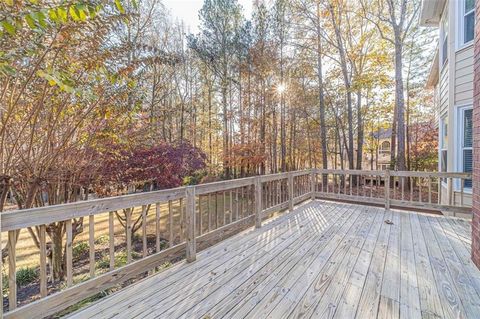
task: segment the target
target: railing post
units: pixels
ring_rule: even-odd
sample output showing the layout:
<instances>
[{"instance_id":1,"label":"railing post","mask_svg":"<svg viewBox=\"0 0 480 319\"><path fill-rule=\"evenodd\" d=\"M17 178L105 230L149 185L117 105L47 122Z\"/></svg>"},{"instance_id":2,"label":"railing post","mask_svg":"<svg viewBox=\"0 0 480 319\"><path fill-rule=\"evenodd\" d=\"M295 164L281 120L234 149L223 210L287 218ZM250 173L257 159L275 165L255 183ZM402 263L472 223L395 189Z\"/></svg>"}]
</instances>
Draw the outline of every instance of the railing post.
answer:
<instances>
[{"instance_id":1,"label":"railing post","mask_svg":"<svg viewBox=\"0 0 480 319\"><path fill-rule=\"evenodd\" d=\"M254 181L255 199L255 226L256 228L260 228L262 223L262 185L260 176L256 176Z\"/></svg>"},{"instance_id":2,"label":"railing post","mask_svg":"<svg viewBox=\"0 0 480 319\"><path fill-rule=\"evenodd\" d=\"M185 221L186 225L185 226L187 231L186 246L186 256L187 262L192 262L196 260L196 248L195 225L195 186L186 186L186 216Z\"/></svg>"},{"instance_id":3,"label":"railing post","mask_svg":"<svg viewBox=\"0 0 480 319\"><path fill-rule=\"evenodd\" d=\"M293 202L294 196L294 186L293 181L294 181L292 172L288 172L288 191L289 201L288 203L289 211L293 211L293 206L294 206Z\"/></svg>"},{"instance_id":4,"label":"railing post","mask_svg":"<svg viewBox=\"0 0 480 319\"><path fill-rule=\"evenodd\" d=\"M385 209L388 210L390 209L390 171L387 169L385 172L385 180L384 184L385 190L384 194L385 198Z\"/></svg>"},{"instance_id":5,"label":"railing post","mask_svg":"<svg viewBox=\"0 0 480 319\"><path fill-rule=\"evenodd\" d=\"M315 187L316 173L315 169L311 169L310 172L310 176L311 192L310 190L311 196L311 200L314 200L315 198Z\"/></svg>"}]
</instances>

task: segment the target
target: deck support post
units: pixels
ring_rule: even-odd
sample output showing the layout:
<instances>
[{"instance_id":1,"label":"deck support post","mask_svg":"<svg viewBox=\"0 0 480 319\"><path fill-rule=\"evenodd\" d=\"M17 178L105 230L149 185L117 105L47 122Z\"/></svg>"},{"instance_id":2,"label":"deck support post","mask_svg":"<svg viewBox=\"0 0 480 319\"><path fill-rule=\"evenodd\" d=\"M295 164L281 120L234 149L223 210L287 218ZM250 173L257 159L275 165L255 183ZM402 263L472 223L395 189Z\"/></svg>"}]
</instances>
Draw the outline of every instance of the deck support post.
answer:
<instances>
[{"instance_id":1,"label":"deck support post","mask_svg":"<svg viewBox=\"0 0 480 319\"><path fill-rule=\"evenodd\" d=\"M294 190L293 180L293 176L292 172L289 172L288 175L288 205L290 213L293 210L294 203L293 205L294 194L293 192Z\"/></svg>"},{"instance_id":2,"label":"deck support post","mask_svg":"<svg viewBox=\"0 0 480 319\"><path fill-rule=\"evenodd\" d=\"M187 262L192 262L196 260L196 247L195 226L196 222L195 221L195 186L187 186L186 189L186 216L185 220L186 226L185 224L187 234L186 239L186 258Z\"/></svg>"},{"instance_id":3,"label":"deck support post","mask_svg":"<svg viewBox=\"0 0 480 319\"><path fill-rule=\"evenodd\" d=\"M385 209L388 210L390 209L390 171L387 169L385 172L385 177L384 186L385 190L384 194L385 198Z\"/></svg>"},{"instance_id":4,"label":"deck support post","mask_svg":"<svg viewBox=\"0 0 480 319\"><path fill-rule=\"evenodd\" d=\"M259 175L258 177L255 177L254 185L255 197L255 226L256 228L260 228L262 223L262 183Z\"/></svg>"},{"instance_id":5,"label":"deck support post","mask_svg":"<svg viewBox=\"0 0 480 319\"><path fill-rule=\"evenodd\" d=\"M311 200L314 200L315 198L315 191L316 177L316 173L315 169L311 169L310 171L310 175L311 193Z\"/></svg>"}]
</instances>

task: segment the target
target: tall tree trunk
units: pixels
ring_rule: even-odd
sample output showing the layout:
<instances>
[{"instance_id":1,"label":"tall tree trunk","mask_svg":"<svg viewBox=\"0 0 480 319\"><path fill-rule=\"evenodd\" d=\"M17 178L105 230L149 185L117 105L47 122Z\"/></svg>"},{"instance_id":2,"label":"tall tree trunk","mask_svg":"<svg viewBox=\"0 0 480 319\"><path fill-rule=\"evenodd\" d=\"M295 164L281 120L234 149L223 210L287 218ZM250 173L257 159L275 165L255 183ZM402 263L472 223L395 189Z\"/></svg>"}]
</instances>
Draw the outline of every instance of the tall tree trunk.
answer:
<instances>
[{"instance_id":1,"label":"tall tree trunk","mask_svg":"<svg viewBox=\"0 0 480 319\"><path fill-rule=\"evenodd\" d=\"M398 150L396 164L397 169L401 171L406 170L405 163L405 122L404 117L405 113L404 106L404 92L402 70L402 46L399 34L397 37L396 35L395 54L395 97L397 113L397 128Z\"/></svg>"},{"instance_id":2,"label":"tall tree trunk","mask_svg":"<svg viewBox=\"0 0 480 319\"><path fill-rule=\"evenodd\" d=\"M361 170L362 168L363 146L364 140L364 136L363 117L361 107L361 90L358 90L356 94L357 96L357 152L356 165L356 169Z\"/></svg>"},{"instance_id":3,"label":"tall tree trunk","mask_svg":"<svg viewBox=\"0 0 480 319\"><path fill-rule=\"evenodd\" d=\"M317 3L316 25L317 41L317 67L318 89L318 93L320 125L320 140L322 156L322 169L328 169L327 144L326 130L325 111L325 106L323 84L323 75L322 56L321 25L321 20L320 3ZM323 178L324 182L326 182L326 174Z\"/></svg>"}]
</instances>

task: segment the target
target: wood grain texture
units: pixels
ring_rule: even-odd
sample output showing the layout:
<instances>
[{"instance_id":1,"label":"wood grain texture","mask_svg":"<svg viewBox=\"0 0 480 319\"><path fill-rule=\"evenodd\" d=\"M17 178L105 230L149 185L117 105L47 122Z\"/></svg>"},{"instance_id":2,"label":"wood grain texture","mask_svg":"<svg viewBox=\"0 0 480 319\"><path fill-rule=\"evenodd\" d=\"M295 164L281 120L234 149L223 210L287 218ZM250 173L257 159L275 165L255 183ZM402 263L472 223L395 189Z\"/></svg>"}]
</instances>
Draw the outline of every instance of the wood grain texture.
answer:
<instances>
[{"instance_id":1,"label":"wood grain texture","mask_svg":"<svg viewBox=\"0 0 480 319\"><path fill-rule=\"evenodd\" d=\"M314 200L295 207L293 211L272 221L265 220L259 229L252 228L198 253L195 263L181 263L132 285L71 316L77 318L258 318L477 318L480 311L480 273L469 259L470 225L463 220L434 215L427 215L351 204ZM235 223L223 226L201 236L188 233L196 227L189 227L189 212L195 212L195 200L189 202L189 193L185 201L187 242L135 262L59 293L39 300L29 306L6 313L5 318L22 318L59 309L94 292L110 287L138 273L153 268L165 255L187 249L188 237L203 242L241 225ZM240 222L254 226L255 217L246 201L243 210L239 208ZM288 197L276 196L270 202L284 204L288 209ZM308 173L304 182L307 193L300 196L308 199L310 186ZM282 192L281 181L272 180L272 189ZM393 224L384 223L388 218ZM242 195L239 200L247 200Z\"/></svg>"}]
</instances>

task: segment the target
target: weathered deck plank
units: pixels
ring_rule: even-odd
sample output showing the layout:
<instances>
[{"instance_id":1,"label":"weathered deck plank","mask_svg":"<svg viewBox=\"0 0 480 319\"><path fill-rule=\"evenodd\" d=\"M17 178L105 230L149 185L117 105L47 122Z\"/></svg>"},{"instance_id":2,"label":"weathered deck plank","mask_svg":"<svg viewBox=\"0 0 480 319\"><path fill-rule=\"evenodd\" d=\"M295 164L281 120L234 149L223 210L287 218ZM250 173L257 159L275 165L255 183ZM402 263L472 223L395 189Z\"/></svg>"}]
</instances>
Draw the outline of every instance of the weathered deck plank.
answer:
<instances>
[{"instance_id":1,"label":"weathered deck plank","mask_svg":"<svg viewBox=\"0 0 480 319\"><path fill-rule=\"evenodd\" d=\"M434 215L428 215L325 201L314 201L303 205L258 229L246 231L199 253L195 262L189 264L181 263L163 272L147 278L71 316L74 318L313 318L478 318L480 310L480 272L469 259L470 225L463 220ZM384 223L388 218L393 224Z\"/></svg>"}]
</instances>

